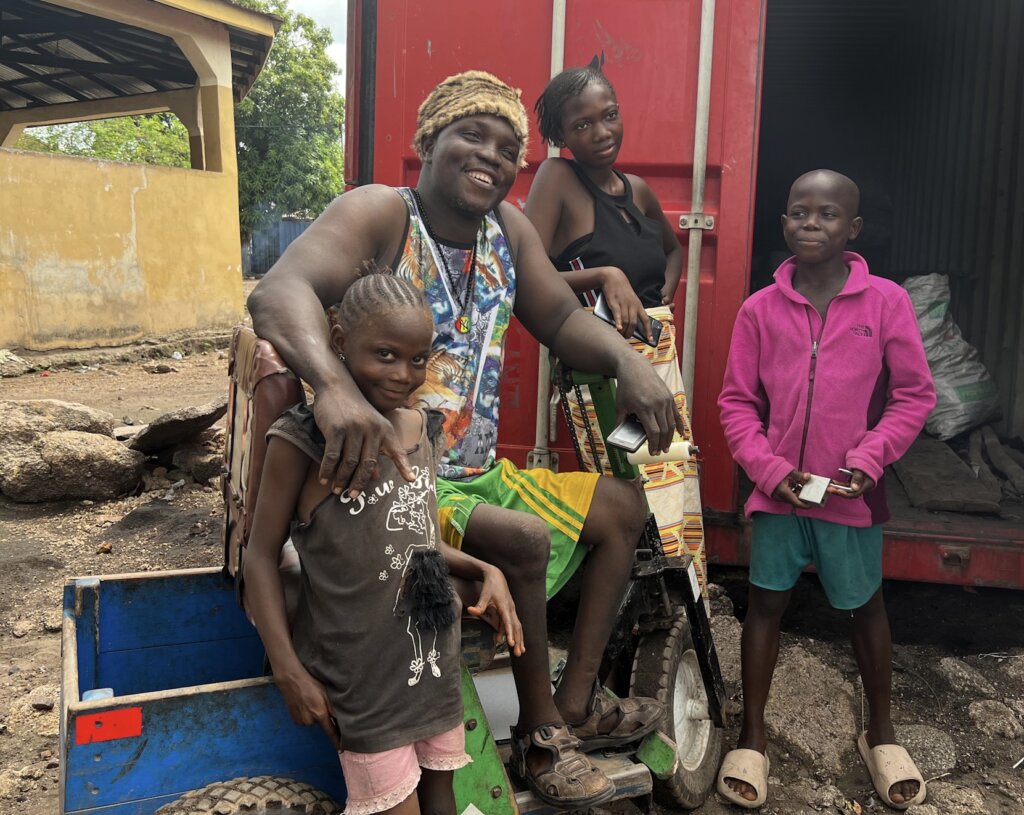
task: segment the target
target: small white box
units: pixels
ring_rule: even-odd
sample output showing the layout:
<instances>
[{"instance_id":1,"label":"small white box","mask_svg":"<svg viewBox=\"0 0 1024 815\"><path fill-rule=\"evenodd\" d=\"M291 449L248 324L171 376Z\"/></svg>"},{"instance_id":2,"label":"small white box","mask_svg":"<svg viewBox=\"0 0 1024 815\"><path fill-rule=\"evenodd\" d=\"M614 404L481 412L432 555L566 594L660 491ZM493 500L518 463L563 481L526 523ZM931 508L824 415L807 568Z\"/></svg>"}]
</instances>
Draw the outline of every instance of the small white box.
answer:
<instances>
[{"instance_id":1,"label":"small white box","mask_svg":"<svg viewBox=\"0 0 1024 815\"><path fill-rule=\"evenodd\" d=\"M802 502L816 506L820 506L824 504L828 496L827 489L831 482L829 478L823 476L811 475L809 479L801 488L799 492L799 497Z\"/></svg>"}]
</instances>

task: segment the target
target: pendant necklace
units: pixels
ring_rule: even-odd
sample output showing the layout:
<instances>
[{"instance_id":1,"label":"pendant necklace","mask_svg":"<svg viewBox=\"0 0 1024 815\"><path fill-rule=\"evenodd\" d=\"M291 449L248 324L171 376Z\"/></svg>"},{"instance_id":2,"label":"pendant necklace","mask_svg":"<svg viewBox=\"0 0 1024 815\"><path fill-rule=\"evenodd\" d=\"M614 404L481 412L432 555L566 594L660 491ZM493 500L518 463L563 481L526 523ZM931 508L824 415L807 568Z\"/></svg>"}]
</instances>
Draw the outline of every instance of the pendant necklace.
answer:
<instances>
[{"instance_id":1,"label":"pendant necklace","mask_svg":"<svg viewBox=\"0 0 1024 815\"><path fill-rule=\"evenodd\" d=\"M472 320L467 311L471 303L476 281L476 269L477 247L479 235L475 237L472 249L461 272L469 276L461 299L458 294L459 277L454 273L449 265L448 258L427 217L421 197L415 188L410 188L417 205L421 220L441 262L442 267L448 282L452 299L458 308L455 321L456 330L461 334L468 334L472 327Z\"/></svg>"}]
</instances>

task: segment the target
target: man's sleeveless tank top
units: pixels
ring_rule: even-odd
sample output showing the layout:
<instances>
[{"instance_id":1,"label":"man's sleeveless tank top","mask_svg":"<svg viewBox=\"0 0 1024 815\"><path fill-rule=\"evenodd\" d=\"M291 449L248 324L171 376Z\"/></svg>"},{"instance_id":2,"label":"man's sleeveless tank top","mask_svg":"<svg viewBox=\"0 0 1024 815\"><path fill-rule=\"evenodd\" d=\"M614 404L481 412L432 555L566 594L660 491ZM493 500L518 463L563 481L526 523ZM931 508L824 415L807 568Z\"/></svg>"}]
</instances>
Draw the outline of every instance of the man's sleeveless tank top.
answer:
<instances>
[{"instance_id":1,"label":"man's sleeveless tank top","mask_svg":"<svg viewBox=\"0 0 1024 815\"><path fill-rule=\"evenodd\" d=\"M432 308L435 331L425 384L414 394L414 405L439 411L445 416L444 427L448 448L442 453L437 475L449 480L469 479L489 470L496 460L500 381L504 342L513 312L516 277L510 247L499 218L494 210L486 215L476 238L476 267L471 299L466 308L471 330L463 334L455 327L468 278L463 271L473 247L450 244L437 245L431 240L409 188L397 188L408 207L409 221L405 243L394 265L395 272L424 291ZM449 269L460 271L458 291L453 292L441 266L440 251L446 251Z\"/></svg>"},{"instance_id":2,"label":"man's sleeveless tank top","mask_svg":"<svg viewBox=\"0 0 1024 815\"><path fill-rule=\"evenodd\" d=\"M302 564L302 589L292 633L295 651L308 672L324 685L341 734L342 749L365 753L381 752L445 732L461 723L459 600L455 598L456 623L444 629L416 627L400 590L412 555L418 550L434 549L438 540L433 453L425 420L418 444L407 454L416 479L406 483L386 456L379 459L380 478L369 484L359 498L329 495L314 511L309 523L292 522L291 535ZM268 432L292 444L318 463L322 458L324 441L308 407L298 406L286 412Z\"/></svg>"},{"instance_id":3,"label":"man's sleeveless tank top","mask_svg":"<svg viewBox=\"0 0 1024 815\"><path fill-rule=\"evenodd\" d=\"M661 306L661 289L665 281L666 256L664 251L661 224L641 212L634 202L631 185L625 174L615 171L624 184L624 193L615 197L600 189L575 161L565 160L594 199L594 232L576 239L552 261L559 271L569 271L575 268L595 268L601 266L616 266L624 272L644 307ZM580 299L587 305L586 297Z\"/></svg>"}]
</instances>

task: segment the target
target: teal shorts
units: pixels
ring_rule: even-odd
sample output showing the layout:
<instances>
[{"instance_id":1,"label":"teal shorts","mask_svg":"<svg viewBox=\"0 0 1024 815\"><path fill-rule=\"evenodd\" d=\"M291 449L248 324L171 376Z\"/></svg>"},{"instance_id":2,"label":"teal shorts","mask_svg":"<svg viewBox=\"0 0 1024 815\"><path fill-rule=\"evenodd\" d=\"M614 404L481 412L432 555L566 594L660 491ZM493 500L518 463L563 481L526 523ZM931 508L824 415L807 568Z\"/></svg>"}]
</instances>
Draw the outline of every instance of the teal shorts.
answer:
<instances>
[{"instance_id":1,"label":"teal shorts","mask_svg":"<svg viewBox=\"0 0 1024 815\"><path fill-rule=\"evenodd\" d=\"M850 610L863 606L882 585L882 525L861 528L795 515L780 515L758 512L753 514L752 547L749 578L753 585L767 590L786 591L793 587L805 567L814 564L829 602L835 609Z\"/></svg>"}]
</instances>

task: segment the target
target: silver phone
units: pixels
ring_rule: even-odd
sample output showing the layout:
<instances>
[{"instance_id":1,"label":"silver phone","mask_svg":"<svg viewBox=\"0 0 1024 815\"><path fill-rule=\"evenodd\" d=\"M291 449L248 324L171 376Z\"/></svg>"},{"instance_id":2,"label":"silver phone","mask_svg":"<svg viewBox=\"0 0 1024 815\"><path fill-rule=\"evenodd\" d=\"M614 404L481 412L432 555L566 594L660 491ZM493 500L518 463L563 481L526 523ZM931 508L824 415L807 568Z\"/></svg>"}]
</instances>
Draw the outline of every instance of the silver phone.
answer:
<instances>
[{"instance_id":1,"label":"silver phone","mask_svg":"<svg viewBox=\"0 0 1024 815\"><path fill-rule=\"evenodd\" d=\"M638 323L632 336L636 339L656 348L658 345L663 328L662 323L653 317L649 317L651 325L651 330L653 337L653 342L649 340L643 333L642 324ZM602 292L598 297L597 301L594 307L593 314L609 324L614 326L615 322L614 318Z\"/></svg>"},{"instance_id":2,"label":"silver phone","mask_svg":"<svg viewBox=\"0 0 1024 815\"><path fill-rule=\"evenodd\" d=\"M635 452L648 440L643 427L635 415L630 415L620 424L610 432L606 440L608 444L630 452Z\"/></svg>"}]
</instances>

